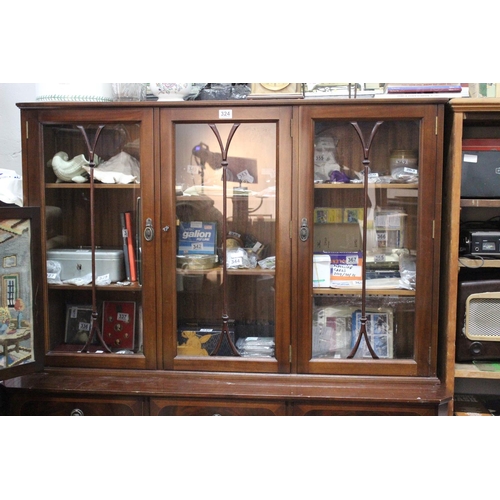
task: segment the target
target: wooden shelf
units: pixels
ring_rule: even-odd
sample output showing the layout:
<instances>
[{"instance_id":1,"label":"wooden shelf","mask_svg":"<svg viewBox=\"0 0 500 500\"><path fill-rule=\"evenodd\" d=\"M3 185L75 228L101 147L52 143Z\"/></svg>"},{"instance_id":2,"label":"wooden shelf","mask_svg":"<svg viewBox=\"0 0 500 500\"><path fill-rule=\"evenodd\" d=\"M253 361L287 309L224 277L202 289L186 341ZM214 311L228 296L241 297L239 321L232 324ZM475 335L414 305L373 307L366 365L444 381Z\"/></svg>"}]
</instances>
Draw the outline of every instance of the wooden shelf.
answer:
<instances>
[{"instance_id":1,"label":"wooden shelf","mask_svg":"<svg viewBox=\"0 0 500 500\"><path fill-rule=\"evenodd\" d=\"M242 269L228 269L227 271L229 275L252 275L256 276L263 275L275 275L275 270L273 269L251 268L253 269L240 268ZM177 268L176 273L180 275L204 275L212 273L222 274L223 268L220 266L208 269L181 269Z\"/></svg>"},{"instance_id":2,"label":"wooden shelf","mask_svg":"<svg viewBox=\"0 0 500 500\"><path fill-rule=\"evenodd\" d=\"M361 288L352 288L313 288L313 294L316 295L361 295ZM367 295L380 295L403 296L415 296L415 290L397 289L371 289L367 288L366 291Z\"/></svg>"},{"instance_id":3,"label":"wooden shelf","mask_svg":"<svg viewBox=\"0 0 500 500\"><path fill-rule=\"evenodd\" d=\"M121 285L116 283L112 283L109 285L102 286L96 285L96 288L100 290L108 290L116 292L117 290L121 291L130 292L136 292L141 290L142 286L137 282L131 282L130 285ZM48 289L73 290L92 290L92 284L82 285L70 284L60 283L62 284L48 284Z\"/></svg>"},{"instance_id":4,"label":"wooden shelf","mask_svg":"<svg viewBox=\"0 0 500 500\"><path fill-rule=\"evenodd\" d=\"M463 257L459 257L459 267L470 268L500 268L500 259L475 259Z\"/></svg>"},{"instance_id":5,"label":"wooden shelf","mask_svg":"<svg viewBox=\"0 0 500 500\"><path fill-rule=\"evenodd\" d=\"M496 372L484 371L478 369L474 364L470 363L455 363L455 378L459 378L490 379L496 379L500 380L500 371Z\"/></svg>"},{"instance_id":6,"label":"wooden shelf","mask_svg":"<svg viewBox=\"0 0 500 500\"><path fill-rule=\"evenodd\" d=\"M470 207L477 208L500 208L500 199L467 199L461 198L460 202L460 206L464 208Z\"/></svg>"},{"instance_id":7,"label":"wooden shelf","mask_svg":"<svg viewBox=\"0 0 500 500\"><path fill-rule=\"evenodd\" d=\"M90 183L49 183L45 184L45 189L90 189ZM140 189L140 184L137 183L123 184L94 183L94 189L131 189L135 188Z\"/></svg>"},{"instance_id":8,"label":"wooden shelf","mask_svg":"<svg viewBox=\"0 0 500 500\"><path fill-rule=\"evenodd\" d=\"M361 183L319 183L314 185L315 189L363 189L365 184ZM368 188L384 189L418 189L418 183L369 183Z\"/></svg>"}]
</instances>

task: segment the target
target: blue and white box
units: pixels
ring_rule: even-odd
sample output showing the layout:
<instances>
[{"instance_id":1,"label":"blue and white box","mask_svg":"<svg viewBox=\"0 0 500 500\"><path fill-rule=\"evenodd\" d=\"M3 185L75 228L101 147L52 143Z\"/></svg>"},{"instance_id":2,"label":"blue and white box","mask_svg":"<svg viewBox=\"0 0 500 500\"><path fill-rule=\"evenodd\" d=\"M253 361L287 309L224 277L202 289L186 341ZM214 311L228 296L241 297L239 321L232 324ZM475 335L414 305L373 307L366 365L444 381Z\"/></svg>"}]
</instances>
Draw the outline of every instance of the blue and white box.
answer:
<instances>
[{"instance_id":1,"label":"blue and white box","mask_svg":"<svg viewBox=\"0 0 500 500\"><path fill-rule=\"evenodd\" d=\"M217 248L217 226L216 222L195 221L189 222L180 222L179 227L178 240L179 238L179 255L193 255L198 254L205 255L216 254Z\"/></svg>"}]
</instances>

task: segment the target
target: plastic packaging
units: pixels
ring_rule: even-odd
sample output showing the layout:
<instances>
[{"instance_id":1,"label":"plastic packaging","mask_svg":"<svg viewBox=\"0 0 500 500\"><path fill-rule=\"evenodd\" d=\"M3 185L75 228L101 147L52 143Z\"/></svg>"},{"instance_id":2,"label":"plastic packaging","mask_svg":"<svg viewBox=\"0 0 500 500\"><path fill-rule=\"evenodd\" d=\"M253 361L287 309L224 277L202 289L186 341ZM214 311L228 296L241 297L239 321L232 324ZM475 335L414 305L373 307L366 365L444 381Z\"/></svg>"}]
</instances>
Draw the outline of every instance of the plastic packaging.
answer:
<instances>
[{"instance_id":1,"label":"plastic packaging","mask_svg":"<svg viewBox=\"0 0 500 500\"><path fill-rule=\"evenodd\" d=\"M238 339L236 346L241 356L246 357L274 357L275 349L275 342L273 337L247 337Z\"/></svg>"},{"instance_id":2,"label":"plastic packaging","mask_svg":"<svg viewBox=\"0 0 500 500\"><path fill-rule=\"evenodd\" d=\"M65 284L71 284L79 286L87 285L92 282L92 273L89 273L81 277L78 277L62 281ZM96 279L96 285L101 286L111 285L111 282L109 274L105 275L99 276Z\"/></svg>"},{"instance_id":3,"label":"plastic packaging","mask_svg":"<svg viewBox=\"0 0 500 500\"><path fill-rule=\"evenodd\" d=\"M263 269L275 269L276 262L276 258L275 256L271 256L259 261L258 260L258 265Z\"/></svg>"},{"instance_id":4,"label":"plastic packaging","mask_svg":"<svg viewBox=\"0 0 500 500\"><path fill-rule=\"evenodd\" d=\"M416 290L416 256L408 253L402 253L400 256L400 278L399 283L401 288L412 290Z\"/></svg>"},{"instance_id":5,"label":"plastic packaging","mask_svg":"<svg viewBox=\"0 0 500 500\"><path fill-rule=\"evenodd\" d=\"M62 282L60 277L61 273L62 267L60 262L51 260L47 260L46 267L47 265L47 283L52 284L61 284Z\"/></svg>"},{"instance_id":6,"label":"plastic packaging","mask_svg":"<svg viewBox=\"0 0 500 500\"><path fill-rule=\"evenodd\" d=\"M248 269L252 267L247 251L242 248L234 248L226 250L227 256L226 265L228 269Z\"/></svg>"}]
</instances>

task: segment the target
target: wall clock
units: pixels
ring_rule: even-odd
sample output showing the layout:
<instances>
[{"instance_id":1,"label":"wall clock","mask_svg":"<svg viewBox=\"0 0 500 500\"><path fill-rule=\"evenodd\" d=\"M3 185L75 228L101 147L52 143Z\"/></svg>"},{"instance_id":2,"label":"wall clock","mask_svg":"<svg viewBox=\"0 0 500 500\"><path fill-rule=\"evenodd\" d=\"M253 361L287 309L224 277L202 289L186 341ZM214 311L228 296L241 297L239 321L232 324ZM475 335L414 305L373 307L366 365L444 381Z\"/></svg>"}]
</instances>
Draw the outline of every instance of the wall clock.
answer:
<instances>
[{"instance_id":1,"label":"wall clock","mask_svg":"<svg viewBox=\"0 0 500 500\"><path fill-rule=\"evenodd\" d=\"M248 96L249 99L268 98L301 98L305 95L303 95L302 83L251 83L251 92Z\"/></svg>"}]
</instances>

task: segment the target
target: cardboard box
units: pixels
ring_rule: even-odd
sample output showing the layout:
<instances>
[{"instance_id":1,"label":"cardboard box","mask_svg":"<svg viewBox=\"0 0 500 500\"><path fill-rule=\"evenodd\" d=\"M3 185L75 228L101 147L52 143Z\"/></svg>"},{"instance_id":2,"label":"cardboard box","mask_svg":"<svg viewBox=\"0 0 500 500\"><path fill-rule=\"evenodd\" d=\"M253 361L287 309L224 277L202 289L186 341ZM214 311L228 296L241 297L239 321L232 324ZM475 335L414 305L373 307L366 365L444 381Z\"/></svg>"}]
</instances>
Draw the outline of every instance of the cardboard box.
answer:
<instances>
[{"instance_id":1,"label":"cardboard box","mask_svg":"<svg viewBox=\"0 0 500 500\"><path fill-rule=\"evenodd\" d=\"M330 253L335 252L355 252L362 249L362 238L359 223L334 223L330 224L314 224L314 247L313 252L320 253L326 252Z\"/></svg>"},{"instance_id":2,"label":"cardboard box","mask_svg":"<svg viewBox=\"0 0 500 500\"><path fill-rule=\"evenodd\" d=\"M217 225L215 222L195 221L189 222L180 222L178 232L179 249L178 254L180 255L191 254L215 254L217 251Z\"/></svg>"},{"instance_id":3,"label":"cardboard box","mask_svg":"<svg viewBox=\"0 0 500 500\"><path fill-rule=\"evenodd\" d=\"M334 288L343 287L351 287L349 286L360 287L362 284L362 267L363 263L362 252L334 252L330 254L331 263L330 272L330 286Z\"/></svg>"},{"instance_id":4,"label":"cardboard box","mask_svg":"<svg viewBox=\"0 0 500 500\"><path fill-rule=\"evenodd\" d=\"M330 269L330 286L334 288L346 287L353 286L358 287L362 285L363 274L362 259L361 259L355 264L331 264Z\"/></svg>"},{"instance_id":5,"label":"cardboard box","mask_svg":"<svg viewBox=\"0 0 500 500\"><path fill-rule=\"evenodd\" d=\"M361 251L356 252L333 252L329 253L330 261L331 265L344 265L351 266L353 265L358 266L362 266L363 256Z\"/></svg>"}]
</instances>

